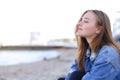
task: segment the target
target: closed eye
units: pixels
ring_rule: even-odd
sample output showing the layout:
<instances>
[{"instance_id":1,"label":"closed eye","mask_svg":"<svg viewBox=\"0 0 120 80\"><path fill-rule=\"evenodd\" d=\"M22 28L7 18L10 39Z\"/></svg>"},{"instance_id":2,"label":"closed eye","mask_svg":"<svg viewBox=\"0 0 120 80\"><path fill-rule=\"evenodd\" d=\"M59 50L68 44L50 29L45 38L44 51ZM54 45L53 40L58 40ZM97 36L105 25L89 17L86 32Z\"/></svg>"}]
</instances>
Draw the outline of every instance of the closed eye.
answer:
<instances>
[{"instance_id":1,"label":"closed eye","mask_svg":"<svg viewBox=\"0 0 120 80\"><path fill-rule=\"evenodd\" d=\"M84 20L84 23L88 23L88 21Z\"/></svg>"}]
</instances>

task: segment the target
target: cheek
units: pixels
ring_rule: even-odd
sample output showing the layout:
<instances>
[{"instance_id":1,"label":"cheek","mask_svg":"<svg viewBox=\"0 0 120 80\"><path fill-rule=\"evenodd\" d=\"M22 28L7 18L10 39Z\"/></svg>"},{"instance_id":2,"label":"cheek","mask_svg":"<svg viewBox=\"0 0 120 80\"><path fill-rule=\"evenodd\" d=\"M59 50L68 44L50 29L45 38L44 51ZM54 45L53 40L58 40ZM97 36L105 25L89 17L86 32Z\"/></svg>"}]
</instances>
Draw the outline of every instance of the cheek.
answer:
<instances>
[{"instance_id":1,"label":"cheek","mask_svg":"<svg viewBox=\"0 0 120 80\"><path fill-rule=\"evenodd\" d=\"M84 28L84 31L83 29L82 34L84 34L84 36L90 36L95 34L95 29L93 28Z\"/></svg>"},{"instance_id":2,"label":"cheek","mask_svg":"<svg viewBox=\"0 0 120 80\"><path fill-rule=\"evenodd\" d=\"M84 37L89 35L90 33L91 35L91 31L88 29L85 29L81 30L77 30L77 35L80 36Z\"/></svg>"},{"instance_id":3,"label":"cheek","mask_svg":"<svg viewBox=\"0 0 120 80\"><path fill-rule=\"evenodd\" d=\"M96 32L97 31L93 28L87 28L87 30L86 28L84 32L87 34L85 35L94 35Z\"/></svg>"}]
</instances>

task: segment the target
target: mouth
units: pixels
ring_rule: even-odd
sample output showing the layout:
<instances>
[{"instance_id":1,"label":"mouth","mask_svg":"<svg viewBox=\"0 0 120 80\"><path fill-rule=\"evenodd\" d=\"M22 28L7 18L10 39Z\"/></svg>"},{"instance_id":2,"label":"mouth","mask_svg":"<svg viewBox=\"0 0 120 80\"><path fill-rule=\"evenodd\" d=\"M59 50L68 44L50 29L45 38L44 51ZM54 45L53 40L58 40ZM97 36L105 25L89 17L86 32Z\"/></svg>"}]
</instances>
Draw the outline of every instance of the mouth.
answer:
<instances>
[{"instance_id":1,"label":"mouth","mask_svg":"<svg viewBox=\"0 0 120 80\"><path fill-rule=\"evenodd\" d=\"M78 30L83 30L80 28L78 28Z\"/></svg>"}]
</instances>

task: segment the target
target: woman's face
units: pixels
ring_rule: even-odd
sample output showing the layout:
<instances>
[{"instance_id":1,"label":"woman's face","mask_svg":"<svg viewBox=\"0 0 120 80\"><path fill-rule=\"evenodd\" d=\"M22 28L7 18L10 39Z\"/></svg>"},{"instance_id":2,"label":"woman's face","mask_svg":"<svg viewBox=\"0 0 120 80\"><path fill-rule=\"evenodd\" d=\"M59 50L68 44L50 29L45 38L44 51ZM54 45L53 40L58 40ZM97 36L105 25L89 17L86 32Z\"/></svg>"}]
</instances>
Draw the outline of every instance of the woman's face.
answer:
<instances>
[{"instance_id":1,"label":"woman's face","mask_svg":"<svg viewBox=\"0 0 120 80\"><path fill-rule=\"evenodd\" d=\"M96 36L96 32L98 29L98 27L96 25L97 19L94 13L92 12L88 12L86 13L85 13L79 22L77 26L77 30L76 35L79 36L87 38L94 38Z\"/></svg>"}]
</instances>

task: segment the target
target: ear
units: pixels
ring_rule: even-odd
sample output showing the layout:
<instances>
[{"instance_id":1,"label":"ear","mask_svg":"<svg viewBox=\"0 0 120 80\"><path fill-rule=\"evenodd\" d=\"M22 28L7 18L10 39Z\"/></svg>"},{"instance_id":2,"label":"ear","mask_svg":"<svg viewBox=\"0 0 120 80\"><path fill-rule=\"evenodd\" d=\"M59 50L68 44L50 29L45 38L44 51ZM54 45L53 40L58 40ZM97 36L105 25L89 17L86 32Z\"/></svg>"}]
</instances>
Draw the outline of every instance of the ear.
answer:
<instances>
[{"instance_id":1,"label":"ear","mask_svg":"<svg viewBox=\"0 0 120 80\"><path fill-rule=\"evenodd\" d=\"M102 26L100 26L96 28L96 33L99 34L100 34L102 30Z\"/></svg>"}]
</instances>

